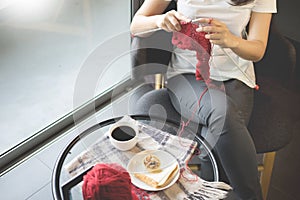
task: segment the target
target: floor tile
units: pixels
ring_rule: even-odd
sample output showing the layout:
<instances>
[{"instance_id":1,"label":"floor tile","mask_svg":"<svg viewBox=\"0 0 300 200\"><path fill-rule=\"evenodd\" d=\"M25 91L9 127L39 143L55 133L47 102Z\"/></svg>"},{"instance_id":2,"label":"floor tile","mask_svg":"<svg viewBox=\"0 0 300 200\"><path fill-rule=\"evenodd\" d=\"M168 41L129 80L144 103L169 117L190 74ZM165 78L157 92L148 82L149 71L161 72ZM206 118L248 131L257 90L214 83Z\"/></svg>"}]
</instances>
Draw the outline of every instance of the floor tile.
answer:
<instances>
[{"instance_id":1,"label":"floor tile","mask_svg":"<svg viewBox=\"0 0 300 200\"><path fill-rule=\"evenodd\" d=\"M53 200L53 198L51 188L51 184L50 182L48 183L33 194L25 200Z\"/></svg>"},{"instance_id":2,"label":"floor tile","mask_svg":"<svg viewBox=\"0 0 300 200\"><path fill-rule=\"evenodd\" d=\"M33 157L20 165L16 168L1 177L0 185L0 189L1 199L10 200L20 200L25 199L30 196L48 183L51 179L51 170L41 162L37 158Z\"/></svg>"}]
</instances>

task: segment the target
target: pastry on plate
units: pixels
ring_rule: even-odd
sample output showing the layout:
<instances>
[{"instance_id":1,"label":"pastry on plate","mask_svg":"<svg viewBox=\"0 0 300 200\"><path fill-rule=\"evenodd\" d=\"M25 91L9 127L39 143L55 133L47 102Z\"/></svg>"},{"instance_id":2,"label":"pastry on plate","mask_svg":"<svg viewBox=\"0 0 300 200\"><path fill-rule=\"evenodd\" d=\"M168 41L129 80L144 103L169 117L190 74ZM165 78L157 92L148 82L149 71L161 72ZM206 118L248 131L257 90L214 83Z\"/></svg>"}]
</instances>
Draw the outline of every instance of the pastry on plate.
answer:
<instances>
[{"instance_id":1,"label":"pastry on plate","mask_svg":"<svg viewBox=\"0 0 300 200\"><path fill-rule=\"evenodd\" d=\"M144 158L143 163L144 165L149 172L159 172L161 171L160 167L161 163L160 159L156 156L152 154L149 154Z\"/></svg>"}]
</instances>

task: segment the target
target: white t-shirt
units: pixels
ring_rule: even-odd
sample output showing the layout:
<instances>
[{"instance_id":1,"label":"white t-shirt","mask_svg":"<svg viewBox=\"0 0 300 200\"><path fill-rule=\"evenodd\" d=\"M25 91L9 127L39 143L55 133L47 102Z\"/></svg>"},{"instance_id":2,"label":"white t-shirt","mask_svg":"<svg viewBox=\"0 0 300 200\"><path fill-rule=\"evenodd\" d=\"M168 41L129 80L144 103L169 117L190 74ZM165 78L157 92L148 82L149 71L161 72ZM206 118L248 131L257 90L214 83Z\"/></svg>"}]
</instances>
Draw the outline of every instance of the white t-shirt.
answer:
<instances>
[{"instance_id":1,"label":"white t-shirt","mask_svg":"<svg viewBox=\"0 0 300 200\"><path fill-rule=\"evenodd\" d=\"M238 36L242 35L245 28L249 21L251 12L273 13L277 13L276 0L254 0L254 2L241 6L235 6L231 5L225 0L177 0L177 11L192 19L203 17L211 18L219 20L227 25L228 29L234 34ZM217 45L213 45L212 50L212 54L210 60L210 78L214 80L222 81L234 78L240 80L252 88L255 86L255 74L253 64L253 62L241 58L234 53L231 49L227 48L223 49ZM189 72L195 73L195 68L197 61L195 51L185 50L175 47L171 62L172 66L170 74L176 73Z\"/></svg>"}]
</instances>

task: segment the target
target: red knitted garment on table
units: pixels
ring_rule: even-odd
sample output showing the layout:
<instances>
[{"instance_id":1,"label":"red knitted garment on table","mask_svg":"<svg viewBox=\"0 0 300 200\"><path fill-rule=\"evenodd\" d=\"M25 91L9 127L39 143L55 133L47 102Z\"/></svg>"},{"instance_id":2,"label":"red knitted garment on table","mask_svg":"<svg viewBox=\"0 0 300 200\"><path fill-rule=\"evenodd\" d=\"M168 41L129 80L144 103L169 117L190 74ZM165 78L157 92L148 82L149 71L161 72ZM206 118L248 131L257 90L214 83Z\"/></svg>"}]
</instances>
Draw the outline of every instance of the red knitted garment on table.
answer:
<instances>
[{"instance_id":1,"label":"red knitted garment on table","mask_svg":"<svg viewBox=\"0 0 300 200\"><path fill-rule=\"evenodd\" d=\"M210 73L209 62L211 54L211 44L209 40L205 38L205 32L198 32L197 33L196 28L198 28L198 25L190 22L189 23L183 22L181 22L181 27L182 27L181 31L173 33L172 42L172 43L178 47L178 48L191 50L196 51L196 56L198 61L196 65L196 71L195 75L197 80L204 80L208 85L210 82Z\"/></svg>"},{"instance_id":2,"label":"red knitted garment on table","mask_svg":"<svg viewBox=\"0 0 300 200\"><path fill-rule=\"evenodd\" d=\"M126 200L139 200L135 193L131 184L131 180L128 172L121 166L117 164L111 164L98 164L93 167L83 178L83 183L82 188L83 198L86 200L115 200L119 199Z\"/></svg>"}]
</instances>

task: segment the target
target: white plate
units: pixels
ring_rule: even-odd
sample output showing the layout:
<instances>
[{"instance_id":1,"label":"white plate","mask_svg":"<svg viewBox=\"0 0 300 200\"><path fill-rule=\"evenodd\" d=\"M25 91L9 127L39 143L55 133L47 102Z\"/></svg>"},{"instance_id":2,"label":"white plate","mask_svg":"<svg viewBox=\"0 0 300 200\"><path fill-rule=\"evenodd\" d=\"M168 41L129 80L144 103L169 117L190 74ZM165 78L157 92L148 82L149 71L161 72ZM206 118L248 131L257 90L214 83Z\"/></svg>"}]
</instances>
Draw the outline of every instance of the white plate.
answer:
<instances>
[{"instance_id":1,"label":"white plate","mask_svg":"<svg viewBox=\"0 0 300 200\"><path fill-rule=\"evenodd\" d=\"M158 191L166 189L173 185L178 179L180 174L179 165L179 164L175 158L175 157L168 153L168 152L160 150L146 150L139 153L132 157L127 166L127 169L130 175L132 184L133 184L137 187L147 191ZM147 170L143 163L145 156L149 154L150 153L156 156L160 159L161 163L161 168L167 167L175 163L177 164L177 169L176 173L173 177L169 184L163 187L156 188L151 186L150 186L134 176L134 173L140 173L147 172Z\"/></svg>"}]
</instances>

